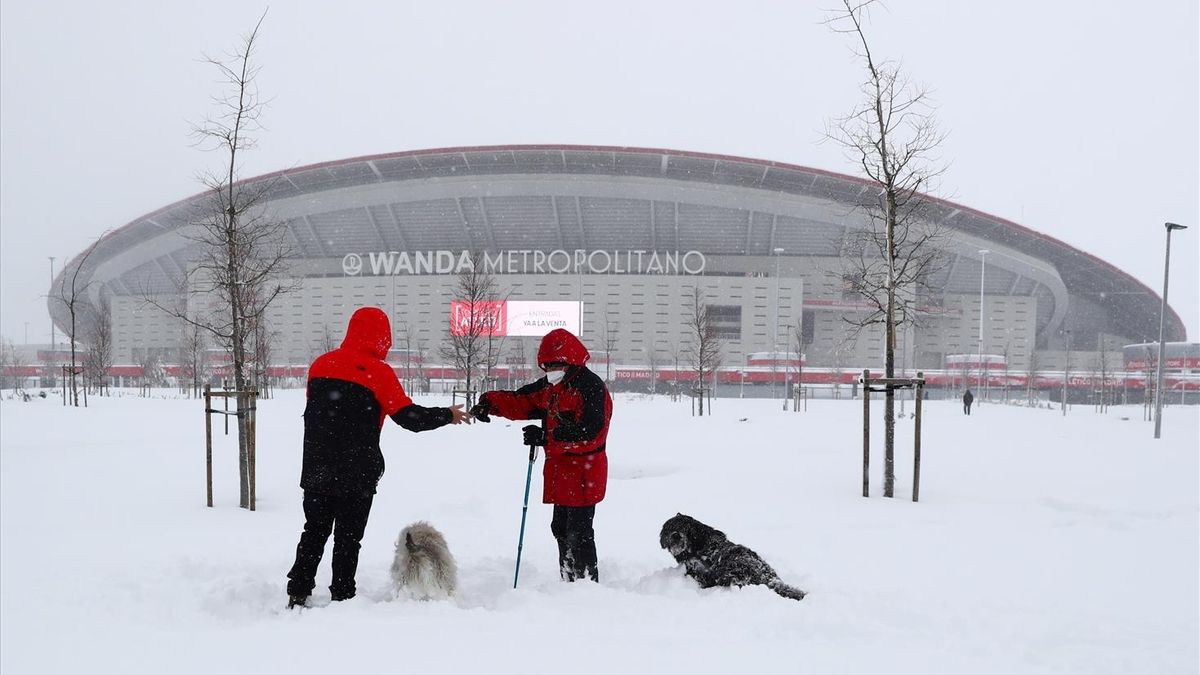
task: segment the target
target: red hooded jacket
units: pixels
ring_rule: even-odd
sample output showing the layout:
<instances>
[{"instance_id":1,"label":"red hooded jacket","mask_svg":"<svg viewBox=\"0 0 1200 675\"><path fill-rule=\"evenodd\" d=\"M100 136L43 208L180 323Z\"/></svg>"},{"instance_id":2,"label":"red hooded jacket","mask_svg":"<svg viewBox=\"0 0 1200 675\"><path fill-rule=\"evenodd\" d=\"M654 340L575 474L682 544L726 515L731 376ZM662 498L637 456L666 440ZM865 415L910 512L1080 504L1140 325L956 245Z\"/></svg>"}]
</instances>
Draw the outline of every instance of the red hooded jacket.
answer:
<instances>
[{"instance_id":1,"label":"red hooded jacket","mask_svg":"<svg viewBox=\"0 0 1200 675\"><path fill-rule=\"evenodd\" d=\"M563 380L553 385L544 377L515 391L494 391L485 393L481 398L495 415L516 420L543 419L546 436L543 502L567 506L592 506L603 500L606 491L607 473L606 441L612 409L611 397L602 379L585 366L591 355L576 336L563 329L557 329L544 336L538 351L538 365L560 362L570 365Z\"/></svg>"},{"instance_id":2,"label":"red hooded jacket","mask_svg":"<svg viewBox=\"0 0 1200 675\"><path fill-rule=\"evenodd\" d=\"M453 417L449 409L417 406L406 394L393 369L385 360L392 343L390 323L387 314L377 307L359 308L352 316L341 347L318 357L309 368L301 487L308 491L327 494L373 494L384 469L384 460L379 445L380 431L386 417L391 416L399 424L412 431L422 431L440 427L450 422Z\"/></svg>"}]
</instances>

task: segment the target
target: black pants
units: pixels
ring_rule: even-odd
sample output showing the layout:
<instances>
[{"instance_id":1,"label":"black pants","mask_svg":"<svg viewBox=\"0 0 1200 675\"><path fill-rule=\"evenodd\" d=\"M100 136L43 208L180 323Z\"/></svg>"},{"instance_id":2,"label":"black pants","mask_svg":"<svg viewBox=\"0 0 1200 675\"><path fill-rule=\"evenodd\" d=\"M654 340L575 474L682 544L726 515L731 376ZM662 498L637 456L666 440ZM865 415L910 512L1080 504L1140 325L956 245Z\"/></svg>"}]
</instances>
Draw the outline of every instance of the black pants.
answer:
<instances>
[{"instance_id":1,"label":"black pants","mask_svg":"<svg viewBox=\"0 0 1200 675\"><path fill-rule=\"evenodd\" d=\"M587 578L593 581L598 581L597 557L593 525L595 506L577 507L554 505L551 529L557 541L559 552L560 576L565 581Z\"/></svg>"},{"instance_id":2,"label":"black pants","mask_svg":"<svg viewBox=\"0 0 1200 675\"><path fill-rule=\"evenodd\" d=\"M288 574L289 582L287 588L289 596L308 597L315 586L315 577L329 534L333 533L332 581L330 589L333 600L344 600L353 597L356 591L355 577L361 541L368 519L374 495L341 496L321 494L305 491L303 505L306 522L297 547L295 563Z\"/></svg>"},{"instance_id":3,"label":"black pants","mask_svg":"<svg viewBox=\"0 0 1200 675\"><path fill-rule=\"evenodd\" d=\"M971 403L964 403L964 412L967 416L971 414Z\"/></svg>"}]
</instances>

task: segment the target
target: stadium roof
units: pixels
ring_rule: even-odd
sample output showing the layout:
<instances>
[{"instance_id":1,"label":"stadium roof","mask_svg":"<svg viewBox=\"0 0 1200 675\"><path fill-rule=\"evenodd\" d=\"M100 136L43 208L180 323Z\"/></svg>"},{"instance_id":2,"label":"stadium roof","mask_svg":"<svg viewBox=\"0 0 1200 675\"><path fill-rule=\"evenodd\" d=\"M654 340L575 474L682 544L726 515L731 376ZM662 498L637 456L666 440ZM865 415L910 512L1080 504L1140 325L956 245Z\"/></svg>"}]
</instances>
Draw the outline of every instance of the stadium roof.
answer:
<instances>
[{"instance_id":1,"label":"stadium roof","mask_svg":"<svg viewBox=\"0 0 1200 675\"><path fill-rule=\"evenodd\" d=\"M719 255L769 256L776 247L806 255L834 255L852 208L872 198L878 188L865 179L779 162L663 149L557 145L530 145L431 149L359 157L293 168L241 181L246 186L266 186L271 210L288 221L293 248L304 258L339 258L346 253L377 250L481 249L495 250L531 248L530 241L553 242L553 248L690 250ZM1119 268L1056 239L1004 219L945 200L930 198L929 219L947 229L1000 248L1001 258L988 259L988 291L1039 295L1053 302L1039 302L1039 329L1062 324L1069 295L1101 306L1110 324L1105 330L1136 340L1156 339L1160 301L1156 293ZM96 302L102 285L111 293L165 292L180 286L196 246L180 234L201 212L208 193L201 193L144 215L104 236L86 263L78 282L98 281L90 300ZM978 288L978 265L955 264L946 272L945 287ZM1166 339L1184 341L1187 333L1177 314L1168 307ZM52 316L61 327L68 321L64 309L51 303ZM58 274L69 275L80 262L81 253ZM1062 282L1047 283L1045 271L1052 270Z\"/></svg>"}]
</instances>

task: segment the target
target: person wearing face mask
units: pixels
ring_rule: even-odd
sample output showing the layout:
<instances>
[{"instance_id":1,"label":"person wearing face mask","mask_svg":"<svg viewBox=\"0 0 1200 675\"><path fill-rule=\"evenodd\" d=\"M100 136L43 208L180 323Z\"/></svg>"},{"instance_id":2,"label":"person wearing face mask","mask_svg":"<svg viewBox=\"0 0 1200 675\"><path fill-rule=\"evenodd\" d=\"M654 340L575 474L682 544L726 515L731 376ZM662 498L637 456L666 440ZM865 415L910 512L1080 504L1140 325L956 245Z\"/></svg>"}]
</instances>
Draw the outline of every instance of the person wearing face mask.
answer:
<instances>
[{"instance_id":1,"label":"person wearing face mask","mask_svg":"<svg viewBox=\"0 0 1200 675\"><path fill-rule=\"evenodd\" d=\"M490 391L483 394L469 413L480 421L488 423L490 414L515 420L541 420L543 425L528 425L523 428L524 444L545 447L543 502L554 506L551 529L558 543L560 575L565 582L584 578L598 582L598 566L593 524L596 504L604 499L607 479L606 441L613 402L602 379L585 366L591 355L578 338L564 329L556 329L544 336L538 351L538 363L545 376L514 391Z\"/></svg>"}]
</instances>

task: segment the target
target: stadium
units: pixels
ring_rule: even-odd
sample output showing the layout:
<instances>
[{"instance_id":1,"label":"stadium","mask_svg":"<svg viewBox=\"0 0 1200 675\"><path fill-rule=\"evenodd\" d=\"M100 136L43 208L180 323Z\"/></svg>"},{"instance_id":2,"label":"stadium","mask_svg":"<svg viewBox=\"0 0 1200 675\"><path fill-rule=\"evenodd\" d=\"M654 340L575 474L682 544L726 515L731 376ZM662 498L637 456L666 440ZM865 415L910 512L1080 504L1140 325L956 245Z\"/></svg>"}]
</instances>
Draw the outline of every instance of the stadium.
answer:
<instances>
[{"instance_id":1,"label":"stadium","mask_svg":"<svg viewBox=\"0 0 1200 675\"><path fill-rule=\"evenodd\" d=\"M267 372L276 378L300 377L310 360L339 336L351 311L366 304L388 310L396 332L393 362L422 386L445 385L457 376L438 354L448 330L457 275L478 255L506 301L555 308L560 324L577 330L596 356L596 369L617 385L644 389L688 379L685 299L694 287L701 289L723 343L718 389L760 396L786 382L837 387L865 369L882 367L880 332L851 332L848 320L866 310L842 264L843 241L868 223L862 207L878 190L863 179L779 162L663 149L555 145L445 148L375 155L294 168L242 181L267 190L261 215L285 223L296 290L275 301L266 317L272 342ZM899 336L898 365L908 372L925 371L933 382L1054 389L1054 383L1121 371L1124 346L1158 340L1160 296L1111 264L1036 231L958 204L933 198L925 217L949 236L939 241L943 263L928 284L937 291L920 299L922 320ZM203 302L188 286L188 271L199 255L195 234L206 196L201 194L146 214L102 237L81 268L82 252L58 273L55 290L78 269L84 317L106 313L112 325L112 376L134 378L154 359L170 370L180 359L182 324L151 305L194 307ZM516 332L504 338L492 377L513 379L528 375L537 337ZM1188 338L1179 316L1167 308L1165 341L1182 344ZM1195 386L1195 355L1184 360L1169 386ZM64 332L71 322L62 302L48 302L54 323ZM223 359L215 347L206 374L221 378ZM1145 378L1134 373L1129 379L1138 388Z\"/></svg>"}]
</instances>

